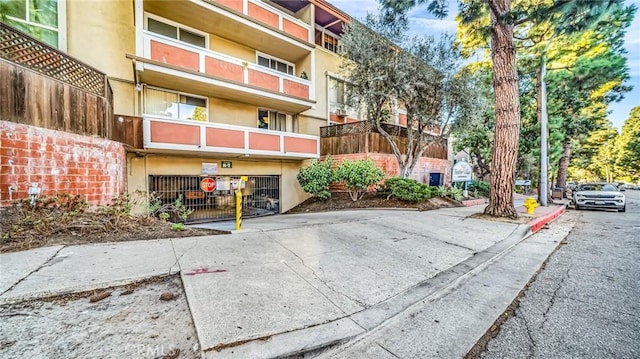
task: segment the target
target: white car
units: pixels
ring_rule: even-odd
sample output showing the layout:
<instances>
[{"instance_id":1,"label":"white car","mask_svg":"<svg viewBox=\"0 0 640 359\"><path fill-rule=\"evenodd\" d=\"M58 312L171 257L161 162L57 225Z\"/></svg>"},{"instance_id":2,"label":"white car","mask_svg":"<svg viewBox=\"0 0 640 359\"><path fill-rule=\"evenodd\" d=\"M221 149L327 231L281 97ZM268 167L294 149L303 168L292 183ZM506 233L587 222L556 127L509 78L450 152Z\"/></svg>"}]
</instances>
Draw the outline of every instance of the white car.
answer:
<instances>
[{"instance_id":1,"label":"white car","mask_svg":"<svg viewBox=\"0 0 640 359\"><path fill-rule=\"evenodd\" d=\"M615 209L621 212L626 212L626 202L625 195L619 191L615 185L606 183L587 183L579 186L573 193L572 202L577 210L590 208L599 209Z\"/></svg>"}]
</instances>

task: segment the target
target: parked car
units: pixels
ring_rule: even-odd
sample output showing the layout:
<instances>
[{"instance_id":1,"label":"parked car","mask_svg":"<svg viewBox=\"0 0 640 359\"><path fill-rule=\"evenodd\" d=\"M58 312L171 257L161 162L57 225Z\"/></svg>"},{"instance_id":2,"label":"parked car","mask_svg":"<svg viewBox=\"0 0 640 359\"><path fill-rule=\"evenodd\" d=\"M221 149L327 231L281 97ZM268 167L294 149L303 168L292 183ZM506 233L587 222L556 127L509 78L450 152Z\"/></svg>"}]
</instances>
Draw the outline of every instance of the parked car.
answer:
<instances>
[{"instance_id":1,"label":"parked car","mask_svg":"<svg viewBox=\"0 0 640 359\"><path fill-rule=\"evenodd\" d=\"M604 183L586 183L579 186L573 193L572 202L577 210L590 208L599 209L615 209L621 212L626 212L626 199L624 194L620 192L614 184Z\"/></svg>"}]
</instances>

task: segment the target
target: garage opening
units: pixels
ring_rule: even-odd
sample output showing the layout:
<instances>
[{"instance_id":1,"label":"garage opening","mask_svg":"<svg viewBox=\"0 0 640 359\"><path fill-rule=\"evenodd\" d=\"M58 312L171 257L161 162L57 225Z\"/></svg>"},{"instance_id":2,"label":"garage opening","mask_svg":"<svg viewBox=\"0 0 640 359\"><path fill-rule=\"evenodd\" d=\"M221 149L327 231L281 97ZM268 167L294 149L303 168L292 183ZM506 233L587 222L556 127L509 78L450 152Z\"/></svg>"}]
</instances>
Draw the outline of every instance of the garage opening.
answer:
<instances>
[{"instance_id":1,"label":"garage opening","mask_svg":"<svg viewBox=\"0 0 640 359\"><path fill-rule=\"evenodd\" d=\"M234 192L238 187L241 176L193 176L171 175L149 175L149 192L165 204L173 203L180 198L186 207L194 211L187 219L185 223L196 223L231 220L235 219L236 203ZM243 218L275 214L280 213L280 176L248 176L248 181L242 183L241 187L242 197Z\"/></svg>"}]
</instances>

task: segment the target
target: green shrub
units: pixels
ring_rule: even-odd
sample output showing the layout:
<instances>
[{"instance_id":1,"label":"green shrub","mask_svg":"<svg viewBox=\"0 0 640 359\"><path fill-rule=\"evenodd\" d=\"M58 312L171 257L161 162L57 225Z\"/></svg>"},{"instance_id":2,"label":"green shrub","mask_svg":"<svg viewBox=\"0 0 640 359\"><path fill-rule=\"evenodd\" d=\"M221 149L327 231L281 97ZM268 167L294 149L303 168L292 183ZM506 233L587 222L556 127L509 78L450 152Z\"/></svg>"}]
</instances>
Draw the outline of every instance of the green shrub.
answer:
<instances>
[{"instance_id":1,"label":"green shrub","mask_svg":"<svg viewBox=\"0 0 640 359\"><path fill-rule=\"evenodd\" d=\"M449 194L451 198L457 201L462 201L464 197L463 193L463 189L457 187L453 187L449 190Z\"/></svg>"},{"instance_id":2,"label":"green shrub","mask_svg":"<svg viewBox=\"0 0 640 359\"><path fill-rule=\"evenodd\" d=\"M364 196L370 186L372 186L376 184L384 178L384 173L381 168L376 167L374 162L370 159L360 159L355 161L345 160L342 163L334 172L334 177L336 182L344 184L352 200L356 201Z\"/></svg>"},{"instance_id":3,"label":"green shrub","mask_svg":"<svg viewBox=\"0 0 640 359\"><path fill-rule=\"evenodd\" d=\"M469 191L473 192L475 197L479 197L480 196L484 197L488 197L489 195L490 188L489 183L483 181L475 180L474 180L468 188Z\"/></svg>"},{"instance_id":4,"label":"green shrub","mask_svg":"<svg viewBox=\"0 0 640 359\"><path fill-rule=\"evenodd\" d=\"M431 191L429 187L413 179L398 177L392 177L385 180L385 184L380 187L379 192L389 198L394 197L401 200L415 202L423 201L431 197Z\"/></svg>"},{"instance_id":5,"label":"green shrub","mask_svg":"<svg viewBox=\"0 0 640 359\"><path fill-rule=\"evenodd\" d=\"M331 198L331 193L329 189L333 179L332 161L331 157L327 157L325 161L314 160L309 166L301 169L297 176L298 181L305 192L309 193L313 196L323 199Z\"/></svg>"},{"instance_id":6,"label":"green shrub","mask_svg":"<svg viewBox=\"0 0 640 359\"><path fill-rule=\"evenodd\" d=\"M436 187L433 187L437 196L440 197L447 197L449 194L449 189L444 186L440 186Z\"/></svg>"}]
</instances>

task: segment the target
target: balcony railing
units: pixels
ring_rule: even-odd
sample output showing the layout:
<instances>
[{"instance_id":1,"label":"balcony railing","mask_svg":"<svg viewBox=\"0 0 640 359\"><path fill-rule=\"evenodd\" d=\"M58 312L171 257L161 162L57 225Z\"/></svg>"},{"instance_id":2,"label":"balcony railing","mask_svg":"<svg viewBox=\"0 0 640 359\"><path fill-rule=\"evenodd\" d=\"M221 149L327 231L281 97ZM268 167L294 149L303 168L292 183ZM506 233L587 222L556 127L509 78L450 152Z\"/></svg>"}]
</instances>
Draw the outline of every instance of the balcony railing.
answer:
<instances>
[{"instance_id":1,"label":"balcony railing","mask_svg":"<svg viewBox=\"0 0 640 359\"><path fill-rule=\"evenodd\" d=\"M184 120L162 119L145 116L143 120L143 127L144 147L150 149L206 152L220 154L258 155L276 157L303 158L319 158L319 137L315 136L230 125L208 122L201 122Z\"/></svg>"},{"instance_id":2,"label":"balcony railing","mask_svg":"<svg viewBox=\"0 0 640 359\"><path fill-rule=\"evenodd\" d=\"M310 33L311 29L310 25L271 6L260 1L254 0L209 0L215 2L253 19L259 22L270 26L306 42L311 42Z\"/></svg>"},{"instance_id":3,"label":"balcony railing","mask_svg":"<svg viewBox=\"0 0 640 359\"><path fill-rule=\"evenodd\" d=\"M269 91L307 100L311 100L310 95L311 81L269 69L255 64L202 48L184 43L159 35L145 31L143 35L144 51L143 57L152 60L223 79L231 82L238 83Z\"/></svg>"}]
</instances>

